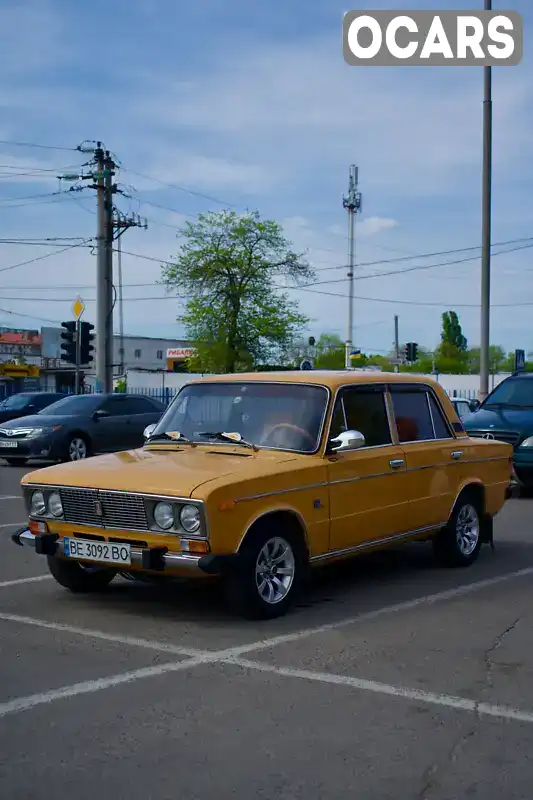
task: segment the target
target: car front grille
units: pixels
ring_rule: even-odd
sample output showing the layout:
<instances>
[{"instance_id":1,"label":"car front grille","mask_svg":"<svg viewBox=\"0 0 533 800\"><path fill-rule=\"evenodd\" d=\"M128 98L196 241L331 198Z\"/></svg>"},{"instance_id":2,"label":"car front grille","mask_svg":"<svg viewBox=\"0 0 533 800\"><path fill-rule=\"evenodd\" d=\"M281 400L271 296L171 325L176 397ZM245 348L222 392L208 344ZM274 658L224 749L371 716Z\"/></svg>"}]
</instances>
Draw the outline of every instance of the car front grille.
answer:
<instances>
[{"instance_id":1,"label":"car front grille","mask_svg":"<svg viewBox=\"0 0 533 800\"><path fill-rule=\"evenodd\" d=\"M145 506L142 497L123 493L86 489L61 488L60 492L64 513L64 520L69 523L89 525L102 528L108 528L145 531L149 529Z\"/></svg>"},{"instance_id":2,"label":"car front grille","mask_svg":"<svg viewBox=\"0 0 533 800\"><path fill-rule=\"evenodd\" d=\"M470 437L479 438L487 438L505 442L516 446L520 437L520 433L509 431L501 431L491 430L487 431L479 430L471 430L467 432Z\"/></svg>"}]
</instances>

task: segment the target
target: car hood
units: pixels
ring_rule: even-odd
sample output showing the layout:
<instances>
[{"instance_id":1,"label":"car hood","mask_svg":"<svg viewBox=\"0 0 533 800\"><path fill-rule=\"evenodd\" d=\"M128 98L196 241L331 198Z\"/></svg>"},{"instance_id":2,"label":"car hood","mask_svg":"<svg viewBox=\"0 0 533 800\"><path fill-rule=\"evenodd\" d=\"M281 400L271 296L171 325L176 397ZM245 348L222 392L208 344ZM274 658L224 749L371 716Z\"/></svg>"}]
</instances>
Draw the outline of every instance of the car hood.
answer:
<instances>
[{"instance_id":1,"label":"car hood","mask_svg":"<svg viewBox=\"0 0 533 800\"><path fill-rule=\"evenodd\" d=\"M533 433L533 409L520 409L508 407L481 409L474 412L462 421L467 432L470 430L502 430L517 431L523 433Z\"/></svg>"},{"instance_id":2,"label":"car hood","mask_svg":"<svg viewBox=\"0 0 533 800\"><path fill-rule=\"evenodd\" d=\"M1 423L3 428L9 428L9 429L22 427L27 428L48 427L52 427L56 425L65 425L74 418L70 417L55 415L53 416L36 414L9 420L9 422Z\"/></svg>"},{"instance_id":3,"label":"car hood","mask_svg":"<svg viewBox=\"0 0 533 800\"><path fill-rule=\"evenodd\" d=\"M137 493L160 494L179 497L191 497L196 489L208 482L240 473L239 478L273 473L279 465L303 457L292 453L262 450L255 453L238 448L218 449L204 445L193 448L187 445L179 448L161 447L154 449L142 449L108 454L73 463L42 468L24 476L24 483L55 485Z\"/></svg>"},{"instance_id":4,"label":"car hood","mask_svg":"<svg viewBox=\"0 0 533 800\"><path fill-rule=\"evenodd\" d=\"M23 411L18 411L14 409L12 410L4 410L0 409L0 424L16 419L22 419L25 415Z\"/></svg>"}]
</instances>

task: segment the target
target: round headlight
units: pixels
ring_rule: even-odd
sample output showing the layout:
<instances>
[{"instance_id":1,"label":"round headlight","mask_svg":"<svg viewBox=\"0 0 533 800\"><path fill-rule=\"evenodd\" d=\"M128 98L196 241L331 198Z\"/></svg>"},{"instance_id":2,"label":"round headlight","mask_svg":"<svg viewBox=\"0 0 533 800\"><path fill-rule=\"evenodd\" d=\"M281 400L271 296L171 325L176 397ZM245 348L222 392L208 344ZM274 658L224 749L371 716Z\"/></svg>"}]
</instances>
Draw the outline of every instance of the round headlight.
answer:
<instances>
[{"instance_id":1,"label":"round headlight","mask_svg":"<svg viewBox=\"0 0 533 800\"><path fill-rule=\"evenodd\" d=\"M48 507L51 514L55 517L61 517L63 514L63 510L61 498L59 492L53 492L50 496L48 502Z\"/></svg>"},{"instance_id":2,"label":"round headlight","mask_svg":"<svg viewBox=\"0 0 533 800\"><path fill-rule=\"evenodd\" d=\"M174 513L173 508L169 503L163 502L156 503L154 510L154 518L157 525L164 530L170 529L174 523Z\"/></svg>"},{"instance_id":3,"label":"round headlight","mask_svg":"<svg viewBox=\"0 0 533 800\"><path fill-rule=\"evenodd\" d=\"M30 510L32 515L42 516L46 514L46 505L44 495L42 491L36 491L32 493L31 499Z\"/></svg>"},{"instance_id":4,"label":"round headlight","mask_svg":"<svg viewBox=\"0 0 533 800\"><path fill-rule=\"evenodd\" d=\"M197 506L187 505L182 507L180 514L180 522L185 531L192 533L196 532L200 526L200 513Z\"/></svg>"}]
</instances>

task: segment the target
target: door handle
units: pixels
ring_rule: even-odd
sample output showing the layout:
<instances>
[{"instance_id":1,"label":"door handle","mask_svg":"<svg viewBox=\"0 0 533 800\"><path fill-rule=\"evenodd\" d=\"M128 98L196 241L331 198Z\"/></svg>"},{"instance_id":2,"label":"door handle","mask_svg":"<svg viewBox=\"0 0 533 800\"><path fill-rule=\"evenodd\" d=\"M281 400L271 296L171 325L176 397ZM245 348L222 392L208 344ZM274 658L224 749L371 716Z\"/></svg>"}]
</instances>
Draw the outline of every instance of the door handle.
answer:
<instances>
[{"instance_id":1,"label":"door handle","mask_svg":"<svg viewBox=\"0 0 533 800\"><path fill-rule=\"evenodd\" d=\"M458 450L451 453L451 458L455 460L456 460L460 459L463 454L463 451Z\"/></svg>"},{"instance_id":2,"label":"door handle","mask_svg":"<svg viewBox=\"0 0 533 800\"><path fill-rule=\"evenodd\" d=\"M394 459L389 461L389 464L391 468L396 469L401 467L405 464L403 459Z\"/></svg>"}]
</instances>

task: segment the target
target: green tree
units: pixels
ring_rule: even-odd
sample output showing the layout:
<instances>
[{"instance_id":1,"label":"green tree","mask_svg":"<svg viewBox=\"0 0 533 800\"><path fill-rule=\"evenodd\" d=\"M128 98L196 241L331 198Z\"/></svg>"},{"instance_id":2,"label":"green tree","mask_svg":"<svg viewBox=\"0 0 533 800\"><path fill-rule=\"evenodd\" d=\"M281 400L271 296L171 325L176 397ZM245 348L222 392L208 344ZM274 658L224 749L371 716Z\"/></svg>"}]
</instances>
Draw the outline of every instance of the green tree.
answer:
<instances>
[{"instance_id":1,"label":"green tree","mask_svg":"<svg viewBox=\"0 0 533 800\"><path fill-rule=\"evenodd\" d=\"M302 255L294 252L277 221L261 220L258 211L240 215L232 211L223 210L199 215L195 222L188 222L179 234L185 239L173 264L162 267L162 280L170 290L180 290L189 297L181 321L197 353L189 362L189 369L201 372L233 372L251 368L259 360L265 363L276 360L287 350L309 320L298 312L296 301L276 287L277 278L297 286L314 278L314 273Z\"/></svg>"},{"instance_id":2,"label":"green tree","mask_svg":"<svg viewBox=\"0 0 533 800\"><path fill-rule=\"evenodd\" d=\"M446 357L454 357L456 353L465 353L467 350L467 339L463 334L457 313L454 311L448 311L442 314L441 350L441 354Z\"/></svg>"},{"instance_id":3,"label":"green tree","mask_svg":"<svg viewBox=\"0 0 533 800\"><path fill-rule=\"evenodd\" d=\"M501 346L491 345L489 349L489 363L490 371L496 373L506 371L512 371L512 366L509 370L509 357ZM467 355L468 371L472 374L479 374L480 370L480 347L473 347L468 350ZM514 362L514 354L513 359Z\"/></svg>"},{"instance_id":4,"label":"green tree","mask_svg":"<svg viewBox=\"0 0 533 800\"><path fill-rule=\"evenodd\" d=\"M343 369L345 365L345 344L338 335L329 333L322 333L315 344L316 357L314 366L318 369Z\"/></svg>"}]
</instances>

